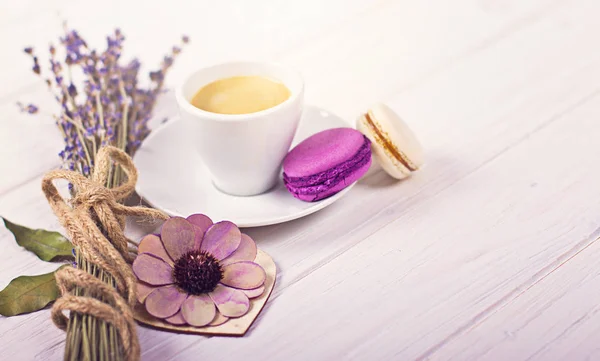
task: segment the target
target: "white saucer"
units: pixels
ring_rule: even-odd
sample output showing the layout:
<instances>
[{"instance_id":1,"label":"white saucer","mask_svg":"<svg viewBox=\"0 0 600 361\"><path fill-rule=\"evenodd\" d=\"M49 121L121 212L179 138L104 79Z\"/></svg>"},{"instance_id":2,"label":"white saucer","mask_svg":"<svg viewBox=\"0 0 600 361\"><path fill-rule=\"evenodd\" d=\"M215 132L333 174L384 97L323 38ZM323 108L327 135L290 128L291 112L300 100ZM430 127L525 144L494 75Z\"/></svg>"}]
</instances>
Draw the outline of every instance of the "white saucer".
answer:
<instances>
[{"instance_id":1,"label":"white saucer","mask_svg":"<svg viewBox=\"0 0 600 361\"><path fill-rule=\"evenodd\" d=\"M271 191L257 196L245 197L232 196L221 192L213 185L208 172L194 148L179 119L175 118L153 131L136 153L134 161L139 173L136 191L144 200L154 207L160 209L173 216L187 216L196 213L204 213L214 221L227 220L234 222L240 227L255 227L276 224L296 219L308 215L324 208L341 198L352 188L354 184L333 196L318 202L303 202L293 197L286 189L282 180ZM348 123L336 116L316 107L306 107L295 138L292 147L309 136L322 130L339 127L351 127Z\"/></svg>"}]
</instances>

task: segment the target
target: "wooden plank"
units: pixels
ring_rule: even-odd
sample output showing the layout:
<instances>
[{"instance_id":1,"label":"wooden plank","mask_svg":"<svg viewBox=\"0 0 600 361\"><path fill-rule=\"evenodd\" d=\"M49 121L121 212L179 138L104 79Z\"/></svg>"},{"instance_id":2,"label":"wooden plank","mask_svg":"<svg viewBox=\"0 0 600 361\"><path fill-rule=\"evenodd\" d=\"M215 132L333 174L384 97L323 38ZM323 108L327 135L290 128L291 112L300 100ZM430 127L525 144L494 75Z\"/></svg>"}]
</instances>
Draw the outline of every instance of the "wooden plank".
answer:
<instances>
[{"instance_id":1,"label":"wooden plank","mask_svg":"<svg viewBox=\"0 0 600 361\"><path fill-rule=\"evenodd\" d=\"M548 265L548 261L563 254L594 227L598 204L595 200L593 155L598 145L588 143L599 131L577 112L598 106L596 91L600 74L598 49L589 45L599 30L593 15L598 6L591 1L563 2L454 2L455 11L438 2L439 14L422 5L396 2L384 3L337 30L333 25L330 36L299 37L297 42L311 41L280 57L308 69L307 79L313 86L309 97L350 119L373 99L385 99L406 117L429 149L429 165L408 182L395 183L380 172L374 172L345 199L330 208L299 221L250 231L261 247L272 255L281 271L272 300L246 339L231 340L167 334L140 328L144 359L267 359L340 359L413 358L426 355L430 348L451 336L463 325ZM1 356L60 360L62 333L50 324L47 312L1 320L0 335L7 346L0 351ZM39 179L33 179L0 197L0 213L20 223L34 222L36 227L57 227L39 191ZM0 257L0 272L4 284L24 270L39 269L35 259L27 259L0 229L0 241L8 247ZM401 31L416 35L405 48L393 48L398 40L389 21L396 19L411 24ZM565 194L563 202L569 216L554 208L554 198ZM35 340L23 350L24 337L32 334ZM430 355L443 355L441 348Z\"/></svg>"},{"instance_id":2,"label":"wooden plank","mask_svg":"<svg viewBox=\"0 0 600 361\"><path fill-rule=\"evenodd\" d=\"M472 325L459 337L453 342L448 344L445 350L435 359L446 360L490 360L505 359L550 360L595 360L600 358L600 349L598 349L598 336L600 332L599 314L600 282L598 278L597 261L600 254L600 240L583 239L581 248L568 257L556 260L554 264L542 270L543 274L539 279L515 290L512 298L504 305ZM597 237L600 232L595 232L589 237Z\"/></svg>"},{"instance_id":3,"label":"wooden plank","mask_svg":"<svg viewBox=\"0 0 600 361\"><path fill-rule=\"evenodd\" d=\"M400 95L411 96L416 89L439 76L446 76L453 67L466 62L478 54L512 36L565 9L567 3L563 1L536 0L520 1L470 1L398 1L374 8L371 12L320 38L314 43L287 54L283 59L301 69L307 81L306 95L307 101L324 106L335 113L352 120L370 104L377 101L388 101ZM447 97L460 94L454 91L450 93L438 93ZM488 66L502 66L502 63L484 63ZM576 2L570 2L569 6L573 7ZM469 91L461 86L460 91ZM455 88L462 83L454 83Z\"/></svg>"}]
</instances>

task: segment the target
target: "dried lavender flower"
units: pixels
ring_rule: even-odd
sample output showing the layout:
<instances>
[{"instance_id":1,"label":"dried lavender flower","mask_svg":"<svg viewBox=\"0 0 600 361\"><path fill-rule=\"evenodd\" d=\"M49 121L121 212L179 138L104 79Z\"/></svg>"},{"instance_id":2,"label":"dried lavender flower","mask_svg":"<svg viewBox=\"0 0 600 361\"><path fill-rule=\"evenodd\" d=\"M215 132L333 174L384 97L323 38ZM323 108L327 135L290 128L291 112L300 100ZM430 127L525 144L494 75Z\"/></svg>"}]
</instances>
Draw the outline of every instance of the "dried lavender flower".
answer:
<instances>
[{"instance_id":1,"label":"dried lavender flower","mask_svg":"<svg viewBox=\"0 0 600 361\"><path fill-rule=\"evenodd\" d=\"M49 77L43 79L61 106L61 113L55 116L56 123L64 138L65 147L59 154L65 168L78 170L85 175L90 175L93 169L96 151L103 145L113 145L133 155L150 132L148 125L157 97L163 90L164 78L184 44L189 43L189 37L183 36L180 44L171 48L171 52L166 55L157 70L150 72L150 85L146 88L140 88L137 83L141 63L136 59L124 64L121 59L125 37L120 29L116 29L106 37L106 48L102 50L92 49L77 31L65 28L65 33L59 40L59 46L49 45ZM39 60L32 47L26 47L23 51L33 59L32 71L40 76L42 72ZM38 112L38 108L32 104L25 105L18 103L21 111L33 114ZM85 78L81 85L74 84L71 74L77 71L84 74ZM118 174L114 181L118 182Z\"/></svg>"},{"instance_id":2,"label":"dried lavender flower","mask_svg":"<svg viewBox=\"0 0 600 361\"><path fill-rule=\"evenodd\" d=\"M38 112L38 107L32 104L25 105L20 102L16 102L19 107L21 112L29 113L30 114L34 114Z\"/></svg>"}]
</instances>

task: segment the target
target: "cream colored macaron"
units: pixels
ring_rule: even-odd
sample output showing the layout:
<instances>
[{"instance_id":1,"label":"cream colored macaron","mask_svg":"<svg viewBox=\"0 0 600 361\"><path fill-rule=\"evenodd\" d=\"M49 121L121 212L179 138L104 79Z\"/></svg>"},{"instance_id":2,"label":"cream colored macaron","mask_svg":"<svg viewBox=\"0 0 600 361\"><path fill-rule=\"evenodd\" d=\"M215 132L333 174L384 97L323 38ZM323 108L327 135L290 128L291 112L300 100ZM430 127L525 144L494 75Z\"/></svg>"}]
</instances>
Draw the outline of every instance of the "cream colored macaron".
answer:
<instances>
[{"instance_id":1,"label":"cream colored macaron","mask_svg":"<svg viewBox=\"0 0 600 361\"><path fill-rule=\"evenodd\" d=\"M357 119L357 129L370 139L372 143L373 156L385 171L391 176L397 179L402 179L407 177L414 171L418 170L424 164L424 155L423 148L413 132L409 127L394 111L384 104L379 103L374 105L364 114Z\"/></svg>"}]
</instances>

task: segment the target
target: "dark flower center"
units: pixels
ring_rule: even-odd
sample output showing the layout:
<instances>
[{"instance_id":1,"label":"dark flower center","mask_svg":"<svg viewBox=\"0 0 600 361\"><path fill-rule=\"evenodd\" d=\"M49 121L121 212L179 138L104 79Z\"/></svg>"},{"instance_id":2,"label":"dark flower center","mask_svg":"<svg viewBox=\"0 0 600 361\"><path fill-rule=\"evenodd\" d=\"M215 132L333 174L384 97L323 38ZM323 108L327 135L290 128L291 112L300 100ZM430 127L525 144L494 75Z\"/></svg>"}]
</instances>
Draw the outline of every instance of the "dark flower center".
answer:
<instances>
[{"instance_id":1,"label":"dark flower center","mask_svg":"<svg viewBox=\"0 0 600 361\"><path fill-rule=\"evenodd\" d=\"M183 255L175 262L174 271L173 273L176 285L189 294L196 295L213 291L222 278L223 274L222 268L217 259L208 252L197 250L192 250Z\"/></svg>"}]
</instances>

